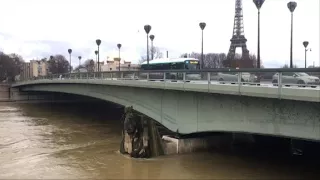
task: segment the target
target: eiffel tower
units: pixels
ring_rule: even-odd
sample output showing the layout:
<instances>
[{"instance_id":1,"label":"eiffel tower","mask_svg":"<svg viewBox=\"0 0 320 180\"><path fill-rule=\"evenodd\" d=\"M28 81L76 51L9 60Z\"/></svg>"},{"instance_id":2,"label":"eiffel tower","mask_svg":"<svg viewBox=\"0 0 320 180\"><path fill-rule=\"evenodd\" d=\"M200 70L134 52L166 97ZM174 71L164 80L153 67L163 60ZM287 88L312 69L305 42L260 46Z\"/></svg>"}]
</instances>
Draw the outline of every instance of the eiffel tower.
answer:
<instances>
[{"instance_id":1,"label":"eiffel tower","mask_svg":"<svg viewBox=\"0 0 320 180\"><path fill-rule=\"evenodd\" d=\"M251 66L249 65L253 63L247 62L251 60L249 60L249 52L246 45L247 39L245 38L244 31L243 17L242 0L235 0L235 12L234 21L233 34L231 39L231 43L225 64L225 67L235 67L235 66L239 67ZM242 48L242 55L241 60L237 61L236 62L234 58L235 58L236 48Z\"/></svg>"}]
</instances>

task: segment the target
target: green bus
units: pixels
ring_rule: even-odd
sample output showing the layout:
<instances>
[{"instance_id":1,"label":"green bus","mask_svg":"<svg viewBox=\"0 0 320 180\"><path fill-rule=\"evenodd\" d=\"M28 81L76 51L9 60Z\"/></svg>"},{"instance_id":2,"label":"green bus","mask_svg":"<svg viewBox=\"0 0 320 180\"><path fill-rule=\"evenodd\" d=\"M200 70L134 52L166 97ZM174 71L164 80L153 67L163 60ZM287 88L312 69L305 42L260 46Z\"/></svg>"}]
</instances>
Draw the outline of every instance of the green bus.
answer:
<instances>
[{"instance_id":1,"label":"green bus","mask_svg":"<svg viewBox=\"0 0 320 180\"><path fill-rule=\"evenodd\" d=\"M198 59L192 58L164 58L160 59L156 59L149 61L149 66L146 61L141 64L141 70L148 70L152 71L161 70L199 70L200 68L200 64ZM172 72L174 73L166 73L166 78L175 79L182 79L184 74L180 73L176 73ZM197 80L201 78L200 73L187 73L185 78ZM163 77L163 73L150 73L149 76L150 79L158 79Z\"/></svg>"}]
</instances>

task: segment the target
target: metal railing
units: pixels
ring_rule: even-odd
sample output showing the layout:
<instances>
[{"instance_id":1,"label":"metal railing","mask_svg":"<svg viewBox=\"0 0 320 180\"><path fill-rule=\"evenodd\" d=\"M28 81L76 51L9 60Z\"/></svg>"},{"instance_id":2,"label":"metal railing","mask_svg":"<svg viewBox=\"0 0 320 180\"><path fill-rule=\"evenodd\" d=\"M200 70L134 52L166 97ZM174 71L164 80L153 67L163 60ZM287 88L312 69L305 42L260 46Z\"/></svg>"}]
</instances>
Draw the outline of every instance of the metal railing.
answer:
<instances>
[{"instance_id":1,"label":"metal railing","mask_svg":"<svg viewBox=\"0 0 320 180\"><path fill-rule=\"evenodd\" d=\"M315 88L319 88L320 84L319 80L320 74L320 68L294 68L290 69L282 68L277 69L215 69L193 70L166 70L144 71L116 71L94 72L67 73L65 74L55 74L46 76L22 80L25 81L44 79L57 79L61 80L70 79L83 79L90 80L88 79L111 80L137 80L144 81L188 83L227 84L232 84L258 86L262 85L284 87L289 87L304 88L308 87Z\"/></svg>"}]
</instances>

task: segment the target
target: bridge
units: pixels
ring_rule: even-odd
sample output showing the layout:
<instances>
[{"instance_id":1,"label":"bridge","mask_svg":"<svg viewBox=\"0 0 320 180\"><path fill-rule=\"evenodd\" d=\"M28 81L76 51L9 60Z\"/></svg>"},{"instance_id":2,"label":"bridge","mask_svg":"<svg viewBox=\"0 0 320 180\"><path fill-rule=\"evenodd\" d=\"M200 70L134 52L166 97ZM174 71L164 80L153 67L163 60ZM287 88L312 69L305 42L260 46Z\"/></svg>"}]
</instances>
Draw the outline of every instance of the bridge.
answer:
<instances>
[{"instance_id":1,"label":"bridge","mask_svg":"<svg viewBox=\"0 0 320 180\"><path fill-rule=\"evenodd\" d=\"M304 78L298 78L296 83L284 75L289 72L320 72L320 68L307 69L222 69L195 71L168 71L108 72L76 73L56 75L20 81L12 85L12 98L16 100L23 97L21 93L34 91L39 92L57 92L81 95L96 98L126 106L131 106L137 111L155 120L174 132L185 134L213 131L234 132L240 132L299 138L311 140L320 140L320 86L317 76L306 77L304 84L299 81ZM244 73L250 73L255 77L270 72L278 75L268 79L263 77L257 82L246 80Z\"/></svg>"}]
</instances>

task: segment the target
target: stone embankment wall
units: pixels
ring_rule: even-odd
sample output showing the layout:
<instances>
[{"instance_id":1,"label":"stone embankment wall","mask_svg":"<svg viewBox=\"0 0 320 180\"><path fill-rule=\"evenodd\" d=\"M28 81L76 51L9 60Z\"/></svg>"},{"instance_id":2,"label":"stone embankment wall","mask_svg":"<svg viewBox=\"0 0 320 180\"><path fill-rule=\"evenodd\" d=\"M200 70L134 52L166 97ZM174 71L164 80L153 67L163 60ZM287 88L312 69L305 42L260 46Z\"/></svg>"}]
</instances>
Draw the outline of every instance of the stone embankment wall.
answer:
<instances>
[{"instance_id":1,"label":"stone embankment wall","mask_svg":"<svg viewBox=\"0 0 320 180\"><path fill-rule=\"evenodd\" d=\"M0 102L3 101L10 101L10 86L6 84L0 84Z\"/></svg>"}]
</instances>

